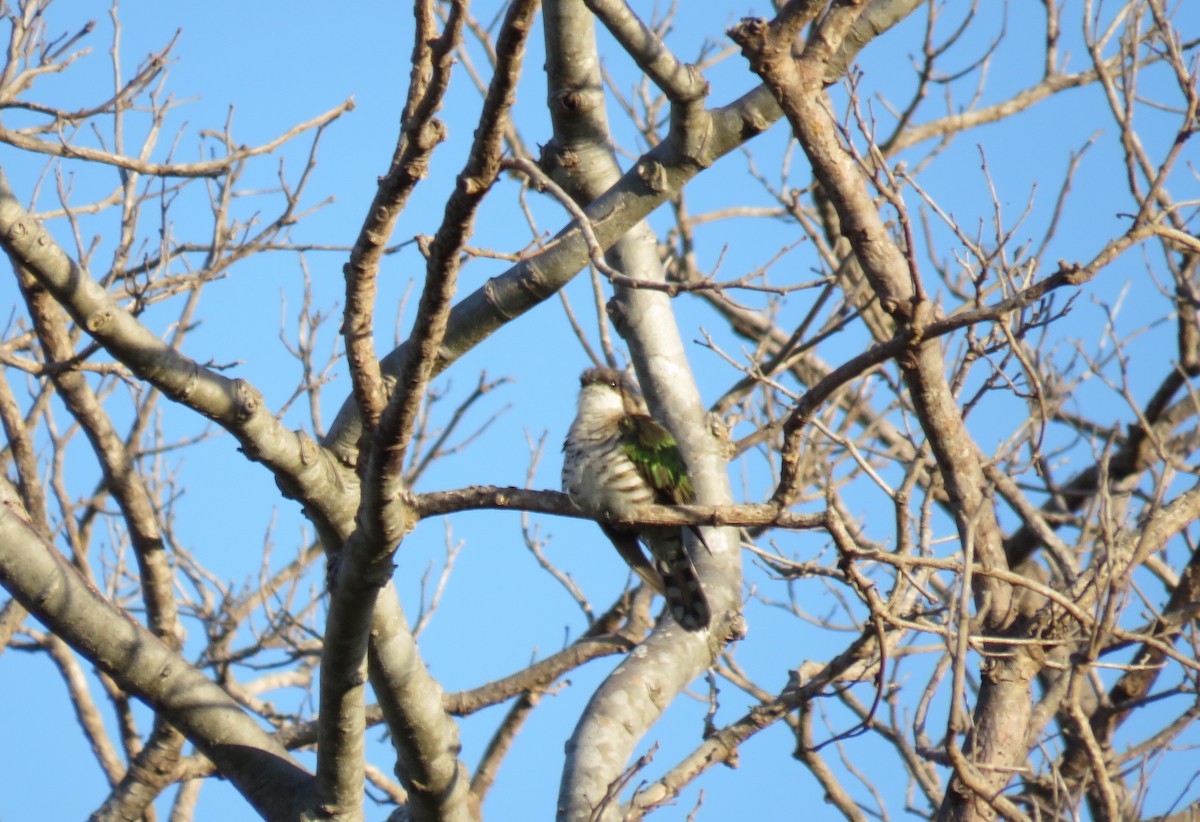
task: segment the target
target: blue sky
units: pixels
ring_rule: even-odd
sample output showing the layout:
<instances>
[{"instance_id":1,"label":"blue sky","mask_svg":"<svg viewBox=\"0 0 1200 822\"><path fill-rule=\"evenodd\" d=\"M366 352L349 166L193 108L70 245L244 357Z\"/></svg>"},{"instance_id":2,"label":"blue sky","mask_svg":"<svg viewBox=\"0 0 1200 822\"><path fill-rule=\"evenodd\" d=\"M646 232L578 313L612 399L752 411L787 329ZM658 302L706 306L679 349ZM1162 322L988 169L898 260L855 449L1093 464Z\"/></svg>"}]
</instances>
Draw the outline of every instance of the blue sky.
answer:
<instances>
[{"instance_id":1,"label":"blue sky","mask_svg":"<svg viewBox=\"0 0 1200 822\"><path fill-rule=\"evenodd\" d=\"M121 7L124 75L182 28L167 87L181 105L168 124L182 130L176 157L199 160L197 129L222 127L231 108L235 140L255 145L353 96L356 107L324 134L306 201L336 200L292 232L297 241L350 245L391 154L407 81L412 22L402 4L233 3L173 4L131 0ZM985 158L1009 219L1034 203L1022 234L1039 238L1071 153L1099 132L1075 181L1075 197L1047 258L1087 259L1122 223L1129 197L1113 178L1114 128L1094 88L1067 94L1015 120L971 132L935 162L922 182L966 227L986 226L992 215L980 158ZM453 518L452 536L466 544L438 613L421 642L428 665L449 691L477 686L556 650L585 627L578 611L524 549L516 514L476 513ZM483 442L434 466L419 491L476 483L522 485L529 462L528 442L546 436L534 486L557 489L561 441L571 417L577 374L588 362L553 299L463 358L438 384L448 389L447 409L474 387L480 371L514 378L471 413L465 432L500 412ZM0 769L20 788L0 795L0 819L79 818L103 795L103 781L64 706L62 686L46 661L10 651L0 658L0 675L11 695L0 721L10 738L29 742L0 750ZM281 499L265 470L244 460L228 436L217 436L180 461L186 493L176 504L177 530L212 572L237 584L256 576L263 538L271 528L277 565L289 561L307 533L296 505ZM277 409L288 396L300 373L279 344L281 304L286 333L294 333L302 273L295 255L277 254L240 265L206 291L187 353L201 362L240 363L228 372L251 380ZM570 685L544 698L515 745L484 808L489 819L550 818L561 768L562 747L591 691L616 662L608 658L571 674ZM816 784L789 756L795 741L781 725L744 745L738 770L719 767L703 779L703 819L767 818L821 801ZM838 640L770 608L757 606L736 658L766 689L782 689L789 668L827 655ZM444 115L451 133L397 229L395 241L433 232L474 126L479 97L459 72ZM66 107L101 98L111 86L108 6L75 0L51 7L51 31L95 18L92 52L67 74L43 78L32 99ZM590 523L535 517L549 556L573 574L600 608L618 594L628 574ZM1142 258L1130 256L1090 286L1061 328L1065 357L1071 338L1094 342L1104 321L1098 302L1114 300L1133 283L1118 321L1125 333L1162 314L1162 302L1146 289ZM731 280L763 264L797 232L788 222L720 221L700 235L699 259ZM898 103L911 87L910 60L922 22L916 19L869 48L862 58L863 88ZM747 157L735 151L687 189L692 212L772 201L746 177ZM445 521L425 521L404 541L395 580L411 618L417 610L421 574L444 561ZM1038 37L1011 36L996 53L983 103L1035 82L1041 71ZM472 245L515 252L531 240L508 184L502 184L483 208ZM539 28L534 34L516 109L517 126L531 147L549 140ZM656 762L671 764L699 742L706 702L683 696L645 740L661 743ZM382 352L392 338L396 308L423 266L412 247L387 259L381 272L377 338ZM742 15L769 11L760 2L714 14L683 13L670 42L685 59ZM306 254L316 302L335 314L320 331L328 348L340 321L343 253ZM714 355L698 346L689 351L705 400L714 401L734 373ZM754 85L736 53L713 73L712 105L728 102ZM505 709L498 706L463 721L464 760L473 767ZM227 784L211 780L204 786L199 819L245 815L247 808ZM787 133L780 125L750 145L756 166L777 181ZM680 300L680 324L687 342L720 329L719 320L696 300ZM39 166L3 147L0 160L19 196L29 197ZM817 261L802 245L771 272L776 281L812 280ZM171 212L177 236L204 230L203 198L192 195ZM505 268L502 262L475 261L462 272L460 292L468 293ZM780 547L807 560L826 548L819 535L780 535ZM810 614L829 612L835 605L819 581L795 584ZM328 426L349 387L344 370L324 392L323 416ZM1107 402L1117 420L1132 418L1111 393L1092 382L1081 391L1080 402ZM979 38L952 51L948 64L965 67L999 24L990 20ZM1159 152L1171 136L1166 116L1148 112L1147 147ZM565 221L556 204L531 198L542 231L555 232ZM738 718L748 701L726 683L721 691L721 723ZM567 289L577 313L593 316L589 284L581 277ZM170 412L163 422L177 437L203 430L202 420ZM605 61L627 91L634 80L627 63L608 42ZM276 184L277 161L258 161L246 181L266 188ZM700 795L695 785L657 819L684 819ZM303 138L283 153L285 173L294 180L309 144ZM80 195L113 185L113 177L80 168ZM974 418L970 423L986 449L1009 429ZM1168 324L1141 337L1132 351L1153 350L1174 334ZM641 150L614 108L609 110L619 139L631 150ZM391 770L381 732L371 732L375 765ZM794 155L787 186L808 184L803 158ZM948 259L955 249L948 233L938 231L936 258ZM825 354L832 362L857 350L850 336ZM307 697L297 690L271 695L280 705L297 706ZM1162 378L1158 371L1135 374L1135 393ZM263 194L239 205L247 215L273 201ZM851 512L865 517L876 501L864 492ZM899 785L891 785L889 811L902 818ZM146 319L161 328L175 318L166 307ZM299 405L286 418L294 427L311 427ZM831 723L842 730L853 723L831 704ZM86 493L95 480L81 469L76 492ZM10 280L2 281L0 301L17 299ZM665 211L650 218L660 232L670 225ZM63 792L61 772L73 773L74 791ZM104 260L106 225L95 222ZM874 102L881 124L889 120L881 101ZM801 299L786 310L799 316L807 304ZM754 478L749 491L763 493L763 478ZM491 2L475 12L489 21ZM730 472L739 494L740 467Z\"/></svg>"}]
</instances>

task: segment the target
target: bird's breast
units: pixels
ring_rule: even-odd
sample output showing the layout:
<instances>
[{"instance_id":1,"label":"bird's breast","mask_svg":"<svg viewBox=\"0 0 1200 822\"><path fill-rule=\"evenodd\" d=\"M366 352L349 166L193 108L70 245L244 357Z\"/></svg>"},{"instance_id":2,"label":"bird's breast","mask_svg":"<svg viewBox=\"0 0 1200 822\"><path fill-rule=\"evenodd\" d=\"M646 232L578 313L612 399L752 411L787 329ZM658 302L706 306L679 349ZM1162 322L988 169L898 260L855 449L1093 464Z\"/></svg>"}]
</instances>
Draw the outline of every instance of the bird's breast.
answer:
<instances>
[{"instance_id":1,"label":"bird's breast","mask_svg":"<svg viewBox=\"0 0 1200 822\"><path fill-rule=\"evenodd\" d=\"M653 502L653 490L623 450L620 432L616 425L606 426L590 426L577 421L570 431L564 447L563 489L578 506L593 514L606 513L622 514L626 508Z\"/></svg>"}]
</instances>

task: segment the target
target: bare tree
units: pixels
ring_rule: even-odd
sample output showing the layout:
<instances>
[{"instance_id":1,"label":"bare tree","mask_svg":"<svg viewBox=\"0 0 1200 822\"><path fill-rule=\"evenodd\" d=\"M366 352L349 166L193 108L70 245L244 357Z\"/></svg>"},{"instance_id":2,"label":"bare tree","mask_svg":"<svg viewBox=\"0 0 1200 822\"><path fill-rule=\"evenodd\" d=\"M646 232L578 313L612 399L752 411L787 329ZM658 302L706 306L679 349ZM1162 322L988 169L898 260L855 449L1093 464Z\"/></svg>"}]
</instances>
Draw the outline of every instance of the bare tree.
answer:
<instances>
[{"instance_id":1,"label":"bare tree","mask_svg":"<svg viewBox=\"0 0 1200 822\"><path fill-rule=\"evenodd\" d=\"M352 238L306 231L333 192L312 193L320 142L354 106L350 100L248 146L233 127L178 127L168 82L176 38L128 73L116 3L105 26L64 20L48 0L20 0L3 8L10 38L0 84L0 241L12 265L13 309L0 342L0 416L6 436L0 519L0 666L12 713L25 701L5 667L17 654L46 660L108 789L93 798L96 820L203 817L208 782L221 776L264 818L479 819L507 759L560 785L556 808L561 820L638 819L668 805L728 819L721 807L773 808L782 819L816 796L847 818L1190 820L1198 817L1200 513L1200 250L1196 156L1200 22L1187 0L1021 4L779 0L771 18L720 19L715 10L597 0L514 0L478 11L457 0L414 1L408 83L392 158L361 158L379 183ZM578 365L632 366L653 415L670 429L689 470L696 504L584 512L555 487L558 467L538 429L565 434L581 366L554 375L556 397L521 388L560 364L550 350L570 350ZM702 535L689 547L714 616L705 630L682 630L647 585L594 585L542 529L591 516L611 528L676 526ZM199 321L239 342L234 305L200 298L259 262L296 271L276 353L248 346L227 364L195 343ZM184 494L203 489L277 505L295 534L275 526L233 582L219 552L221 507L191 531L175 516ZM773 790L748 800L720 774L757 736L790 735L792 757L753 758ZM111 32L111 90L75 108L42 89L93 64L101 31ZM521 747L541 706L575 677L572 729L557 725L555 743ZM206 461L227 438L278 493L231 481ZM413 575L414 527L445 522L442 567ZM486 601L444 596L497 552L508 558ZM503 400L523 418L528 465L499 460ZM1010 151L1059 174L1036 187L992 169ZM481 658L499 632L533 661L496 673ZM550 790L493 811L500 818L546 818L555 800ZM569 626L560 650L537 654L539 633L512 615L529 611L539 626ZM537 327L538 353L516 355L494 331ZM420 268L414 307L394 304L393 273ZM454 528L471 511L487 511L488 538L459 543ZM312 267L343 273L338 300L324 303ZM446 381L478 347L493 375ZM289 368L299 377L285 394L258 387ZM606 547L590 552L615 580L621 560ZM470 688L449 693L445 656ZM594 526L569 532L590 546L606 541ZM544 58L545 80L527 70L527 51ZM689 706L683 721L659 721L673 703ZM429 174L435 155L455 176ZM399 316L396 343L378 337ZM450 115L474 125L451 136Z\"/></svg>"}]
</instances>

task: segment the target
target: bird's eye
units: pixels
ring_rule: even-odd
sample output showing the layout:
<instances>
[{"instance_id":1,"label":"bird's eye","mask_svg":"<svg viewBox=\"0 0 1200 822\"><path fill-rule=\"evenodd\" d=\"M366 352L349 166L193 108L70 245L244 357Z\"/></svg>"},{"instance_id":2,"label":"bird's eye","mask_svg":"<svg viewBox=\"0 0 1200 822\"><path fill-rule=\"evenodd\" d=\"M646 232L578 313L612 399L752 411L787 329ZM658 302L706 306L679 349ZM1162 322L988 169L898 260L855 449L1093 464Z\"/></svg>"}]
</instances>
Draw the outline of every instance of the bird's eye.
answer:
<instances>
[{"instance_id":1,"label":"bird's eye","mask_svg":"<svg viewBox=\"0 0 1200 822\"><path fill-rule=\"evenodd\" d=\"M618 388L618 384L616 380L611 380L607 383L611 388L616 389Z\"/></svg>"}]
</instances>

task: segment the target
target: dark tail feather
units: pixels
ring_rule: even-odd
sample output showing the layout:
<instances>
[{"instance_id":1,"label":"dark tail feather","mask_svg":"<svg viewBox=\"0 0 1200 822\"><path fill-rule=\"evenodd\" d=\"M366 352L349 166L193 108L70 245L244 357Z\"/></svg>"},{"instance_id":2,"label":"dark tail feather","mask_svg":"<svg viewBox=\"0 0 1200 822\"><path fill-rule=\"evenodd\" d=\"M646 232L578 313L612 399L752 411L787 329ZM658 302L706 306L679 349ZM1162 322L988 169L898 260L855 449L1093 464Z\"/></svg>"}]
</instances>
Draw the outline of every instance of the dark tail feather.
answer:
<instances>
[{"instance_id":1,"label":"dark tail feather","mask_svg":"<svg viewBox=\"0 0 1200 822\"><path fill-rule=\"evenodd\" d=\"M711 620L711 610L694 564L681 543L679 529L672 529L673 533L669 536L656 534L651 543L651 550L655 557L655 566L664 583L664 595L674 618L687 631L698 631L708 627Z\"/></svg>"},{"instance_id":2,"label":"dark tail feather","mask_svg":"<svg viewBox=\"0 0 1200 822\"><path fill-rule=\"evenodd\" d=\"M621 532L601 524L602 529L612 542L621 556L630 568L652 589L661 595L665 595L665 585L659 573L647 558L641 544L635 534L627 532Z\"/></svg>"},{"instance_id":3,"label":"dark tail feather","mask_svg":"<svg viewBox=\"0 0 1200 822\"><path fill-rule=\"evenodd\" d=\"M689 530L711 556L712 551L698 526L687 526Z\"/></svg>"}]
</instances>

